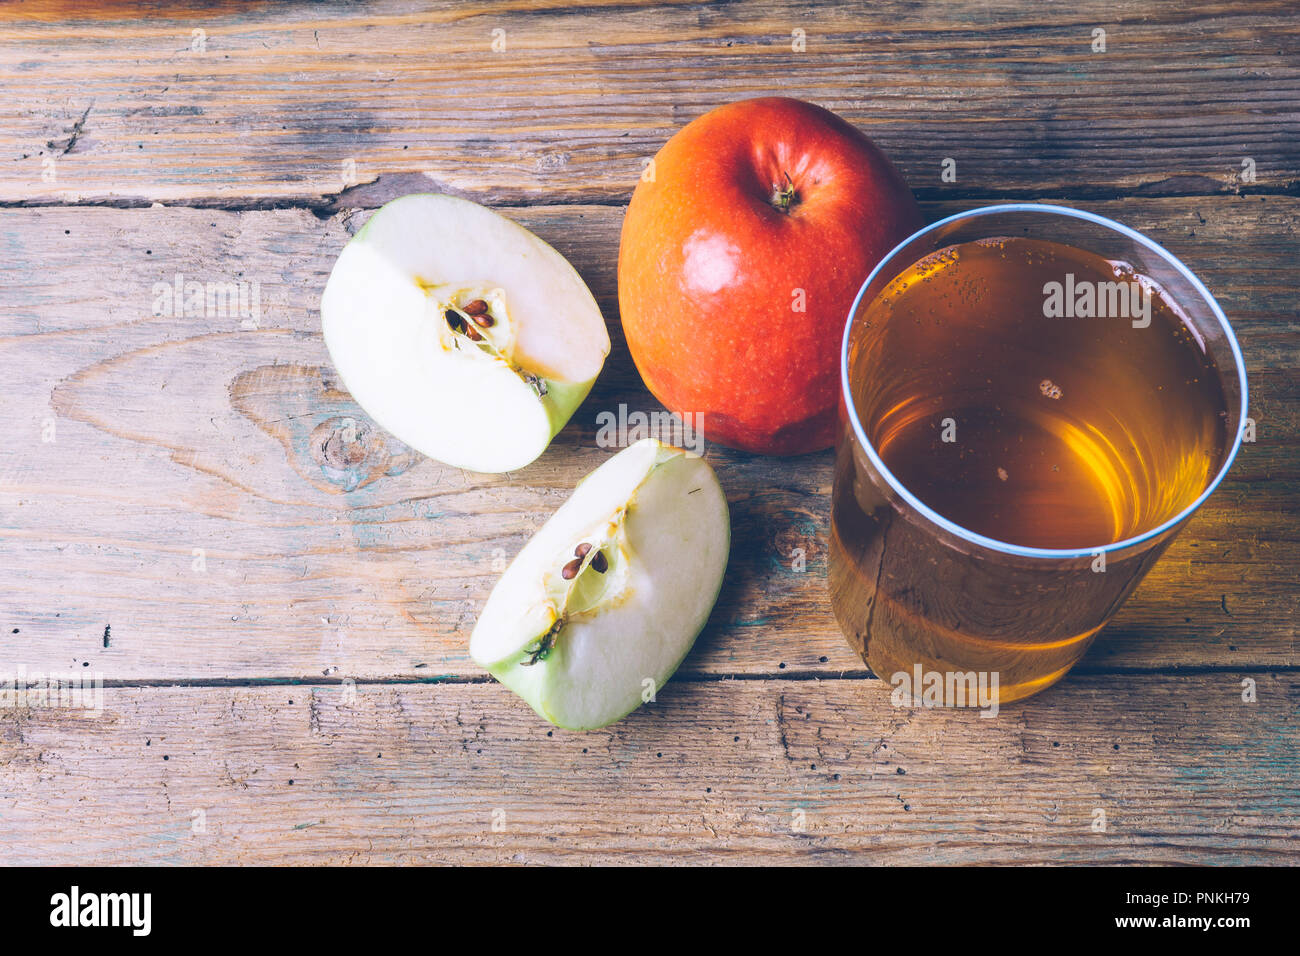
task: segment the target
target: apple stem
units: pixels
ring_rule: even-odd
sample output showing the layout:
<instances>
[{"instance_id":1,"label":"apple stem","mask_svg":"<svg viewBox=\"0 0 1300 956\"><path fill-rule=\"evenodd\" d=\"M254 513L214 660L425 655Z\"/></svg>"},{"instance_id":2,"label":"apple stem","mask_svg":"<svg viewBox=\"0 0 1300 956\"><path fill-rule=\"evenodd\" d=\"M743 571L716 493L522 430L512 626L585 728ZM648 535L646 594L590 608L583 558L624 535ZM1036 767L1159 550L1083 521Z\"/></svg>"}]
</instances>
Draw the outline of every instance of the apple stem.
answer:
<instances>
[{"instance_id":1,"label":"apple stem","mask_svg":"<svg viewBox=\"0 0 1300 956\"><path fill-rule=\"evenodd\" d=\"M773 185L773 192L770 202L772 206L780 212L788 214L791 208L798 203L798 195L788 172L784 172L785 180L785 187L778 183Z\"/></svg>"}]
</instances>

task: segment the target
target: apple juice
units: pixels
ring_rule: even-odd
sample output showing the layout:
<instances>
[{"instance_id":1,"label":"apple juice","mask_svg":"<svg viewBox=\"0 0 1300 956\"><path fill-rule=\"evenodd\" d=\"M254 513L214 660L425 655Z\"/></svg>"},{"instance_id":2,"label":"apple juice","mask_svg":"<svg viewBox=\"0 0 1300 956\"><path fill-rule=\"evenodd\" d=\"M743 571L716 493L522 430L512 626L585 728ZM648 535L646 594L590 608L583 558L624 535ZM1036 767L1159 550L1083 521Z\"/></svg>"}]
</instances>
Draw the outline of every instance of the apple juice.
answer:
<instances>
[{"instance_id":1,"label":"apple juice","mask_svg":"<svg viewBox=\"0 0 1300 956\"><path fill-rule=\"evenodd\" d=\"M1190 506L1219 471L1230 443L1227 400L1219 368L1179 308L1155 283L1129 266L1071 246L1037 239L1003 237L959 243L930 254L899 274L856 316L865 327L849 357L849 389L863 432L899 485L958 528L1001 543L1039 549L1095 550L1154 530ZM974 662L1000 675L1002 701L1027 695L1059 677L1076 661L1099 626L1085 626L1122 602L1167 545L1087 556L1047 569L1041 559L998 554L997 563L980 559L960 535L926 533L924 513L912 508L907 521L867 475L868 466L842 408L832 519L832 598L845 633L880 677L916 667L942 672ZM952 601L959 585L981 601Z\"/></svg>"}]
</instances>

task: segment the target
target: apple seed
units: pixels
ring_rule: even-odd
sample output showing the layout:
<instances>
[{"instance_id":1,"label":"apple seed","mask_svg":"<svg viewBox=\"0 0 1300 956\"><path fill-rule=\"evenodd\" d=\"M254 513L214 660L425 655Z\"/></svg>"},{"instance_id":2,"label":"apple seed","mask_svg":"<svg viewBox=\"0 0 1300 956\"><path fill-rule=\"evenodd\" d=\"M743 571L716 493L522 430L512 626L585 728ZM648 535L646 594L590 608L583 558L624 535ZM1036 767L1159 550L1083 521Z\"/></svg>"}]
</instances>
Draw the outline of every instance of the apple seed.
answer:
<instances>
[{"instance_id":1,"label":"apple seed","mask_svg":"<svg viewBox=\"0 0 1300 956\"><path fill-rule=\"evenodd\" d=\"M495 325L497 320L485 311L480 314L470 312L471 307L487 309L487 302L482 299L476 299L462 307L452 306L444 310L444 317L450 330L456 335L463 336L494 357L506 362L541 399L548 395L548 386L544 379L510 362L498 348L495 343L481 334L475 326L486 329ZM458 350L461 346L460 340L453 338L452 343Z\"/></svg>"},{"instance_id":2,"label":"apple seed","mask_svg":"<svg viewBox=\"0 0 1300 956\"><path fill-rule=\"evenodd\" d=\"M574 553L577 558L584 558L591 549L592 545L588 542L581 543L575 548Z\"/></svg>"},{"instance_id":3,"label":"apple seed","mask_svg":"<svg viewBox=\"0 0 1300 956\"><path fill-rule=\"evenodd\" d=\"M488 310L488 305L485 300L479 298L471 301L463 307L463 311L472 317L477 317L486 314Z\"/></svg>"},{"instance_id":4,"label":"apple seed","mask_svg":"<svg viewBox=\"0 0 1300 956\"><path fill-rule=\"evenodd\" d=\"M561 575L564 580L571 580L577 576L582 564L582 558L575 558L562 567Z\"/></svg>"},{"instance_id":5,"label":"apple seed","mask_svg":"<svg viewBox=\"0 0 1300 956\"><path fill-rule=\"evenodd\" d=\"M597 573L604 574L608 569L608 562L606 557L602 551L597 551L591 560L591 566Z\"/></svg>"}]
</instances>

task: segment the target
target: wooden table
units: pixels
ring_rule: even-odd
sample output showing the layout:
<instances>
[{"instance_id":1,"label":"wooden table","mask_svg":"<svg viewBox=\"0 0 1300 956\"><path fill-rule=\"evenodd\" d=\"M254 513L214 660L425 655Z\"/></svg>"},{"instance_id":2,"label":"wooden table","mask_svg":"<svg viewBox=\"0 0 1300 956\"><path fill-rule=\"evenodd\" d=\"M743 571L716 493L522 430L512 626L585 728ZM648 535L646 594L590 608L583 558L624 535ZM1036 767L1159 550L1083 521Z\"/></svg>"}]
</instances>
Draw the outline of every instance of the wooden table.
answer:
<instances>
[{"instance_id":1,"label":"wooden table","mask_svg":"<svg viewBox=\"0 0 1300 956\"><path fill-rule=\"evenodd\" d=\"M102 675L103 713L31 705L0 711L0 857L6 862L210 863L581 862L1297 862L1299 653L1296 646L1300 413L1295 285L1300 204L1300 24L1293 2L878 3L824 8L778 0L712 6L653 2L365 4L66 2L7 5L0 24L0 288L5 440L0 447L0 663L29 673ZM644 161L681 125L719 103L767 93L804 97L843 113L897 160L931 217L1012 197L1067 203L1120 219L1166 244L1204 278L1234 322L1247 358L1258 438L1077 670L1059 686L988 721L971 712L898 710L837 633L824 589L831 454L781 460L708 448L732 507L735 551L714 620L657 703L598 733L553 730L468 660L467 635L500 567L606 453L594 441L599 409L657 407L640 383L619 331L614 267L622 212ZM339 249L376 206L403 193L436 190L473 197L514 216L567 254L595 291L615 346L592 396L539 462L511 476L470 475L417 457L373 431L352 466L324 447L335 432L368 420L337 383L319 333L318 296ZM154 314L158 290L177 279L257 284L261 316Z\"/></svg>"}]
</instances>

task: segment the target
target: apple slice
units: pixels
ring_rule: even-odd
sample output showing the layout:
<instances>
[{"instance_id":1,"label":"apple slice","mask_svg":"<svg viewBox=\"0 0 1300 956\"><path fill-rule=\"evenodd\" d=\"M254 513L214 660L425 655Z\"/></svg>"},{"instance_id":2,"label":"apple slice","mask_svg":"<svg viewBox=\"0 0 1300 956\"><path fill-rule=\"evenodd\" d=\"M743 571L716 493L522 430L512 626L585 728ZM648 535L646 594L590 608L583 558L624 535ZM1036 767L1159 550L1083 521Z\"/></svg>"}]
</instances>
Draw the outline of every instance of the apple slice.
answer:
<instances>
[{"instance_id":1,"label":"apple slice","mask_svg":"<svg viewBox=\"0 0 1300 956\"><path fill-rule=\"evenodd\" d=\"M470 655L550 722L576 731L600 727L626 716L667 681L689 651L716 601L729 556L730 534L727 500L710 466L696 455L646 438L621 451L583 479L569 498L523 548L493 589L471 636Z\"/></svg>"},{"instance_id":2,"label":"apple slice","mask_svg":"<svg viewBox=\"0 0 1300 956\"><path fill-rule=\"evenodd\" d=\"M609 352L610 342L602 313L580 276L558 252L520 225L478 204L444 195L418 194L398 198L379 209L340 254L320 300L324 338L335 367L357 403L386 430L421 453L450 465L480 472L502 472L524 467L541 453L587 395Z\"/></svg>"}]
</instances>

